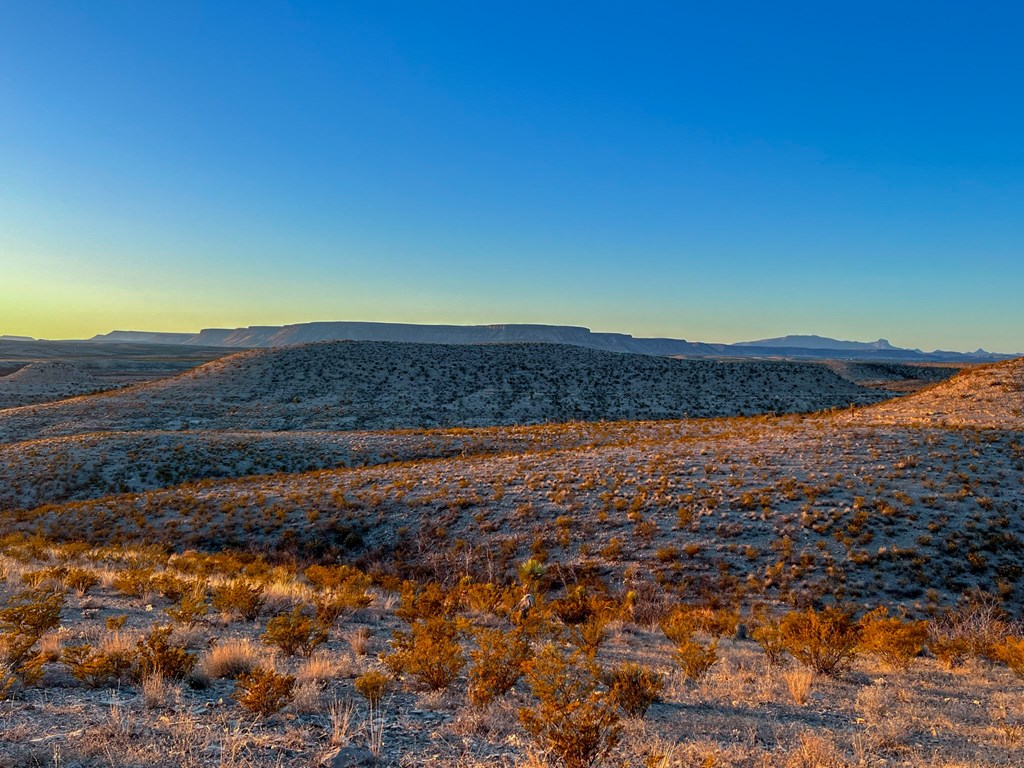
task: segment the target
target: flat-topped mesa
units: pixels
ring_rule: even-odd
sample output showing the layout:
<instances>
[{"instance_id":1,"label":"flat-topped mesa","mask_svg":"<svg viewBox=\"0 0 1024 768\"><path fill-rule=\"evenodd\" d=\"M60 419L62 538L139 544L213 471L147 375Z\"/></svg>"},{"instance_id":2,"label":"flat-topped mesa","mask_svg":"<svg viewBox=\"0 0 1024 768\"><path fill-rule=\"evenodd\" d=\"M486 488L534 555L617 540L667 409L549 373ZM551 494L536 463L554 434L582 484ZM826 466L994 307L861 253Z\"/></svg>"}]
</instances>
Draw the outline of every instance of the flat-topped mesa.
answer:
<instances>
[{"instance_id":1,"label":"flat-topped mesa","mask_svg":"<svg viewBox=\"0 0 1024 768\"><path fill-rule=\"evenodd\" d=\"M540 324L441 325L350 321L300 323L280 326L252 326L234 329L208 328L194 334L159 333L119 331L93 337L93 342L132 341L147 343L183 344L212 347L247 348L272 347L331 340L381 341L450 344L523 343L543 342L564 344L608 351L663 356L698 358L748 358L777 357L791 359L858 359L897 362L981 362L1005 359L1010 356L981 351L970 353L937 351L932 353L896 347L883 338L873 342L844 341L813 335L795 335L734 344L692 342L684 339L636 337L626 333L594 332L586 327Z\"/></svg>"}]
</instances>

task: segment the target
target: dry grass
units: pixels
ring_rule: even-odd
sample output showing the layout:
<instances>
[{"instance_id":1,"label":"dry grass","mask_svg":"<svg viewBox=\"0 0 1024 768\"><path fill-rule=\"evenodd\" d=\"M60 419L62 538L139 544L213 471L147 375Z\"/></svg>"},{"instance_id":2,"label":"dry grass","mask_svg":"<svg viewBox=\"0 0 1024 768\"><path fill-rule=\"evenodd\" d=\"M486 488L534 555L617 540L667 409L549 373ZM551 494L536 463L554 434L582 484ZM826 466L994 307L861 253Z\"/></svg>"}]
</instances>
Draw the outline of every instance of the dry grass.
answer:
<instances>
[{"instance_id":1,"label":"dry grass","mask_svg":"<svg viewBox=\"0 0 1024 768\"><path fill-rule=\"evenodd\" d=\"M372 636L372 632L369 627L361 626L356 628L348 630L344 635L354 655L359 656L365 656L369 653Z\"/></svg>"},{"instance_id":2,"label":"dry grass","mask_svg":"<svg viewBox=\"0 0 1024 768\"><path fill-rule=\"evenodd\" d=\"M354 732L355 714L355 706L350 700L342 701L335 699L329 704L330 734L330 743L335 746L345 746L351 741Z\"/></svg>"},{"instance_id":3,"label":"dry grass","mask_svg":"<svg viewBox=\"0 0 1024 768\"><path fill-rule=\"evenodd\" d=\"M314 679L308 679L304 681L297 681L292 693L292 707L296 712L306 714L318 714L323 712L323 705L325 686L322 682Z\"/></svg>"},{"instance_id":4,"label":"dry grass","mask_svg":"<svg viewBox=\"0 0 1024 768\"><path fill-rule=\"evenodd\" d=\"M794 666L782 671L782 677L790 697L794 704L801 707L807 704L815 678L815 672L807 668Z\"/></svg>"},{"instance_id":5,"label":"dry grass","mask_svg":"<svg viewBox=\"0 0 1024 768\"><path fill-rule=\"evenodd\" d=\"M320 651L305 659L298 666L295 673L297 681L300 685L304 683L320 683L337 677L343 661L334 654Z\"/></svg>"},{"instance_id":6,"label":"dry grass","mask_svg":"<svg viewBox=\"0 0 1024 768\"><path fill-rule=\"evenodd\" d=\"M173 698L174 689L160 671L153 671L142 680L141 687L143 706L148 709L155 709L168 706Z\"/></svg>"},{"instance_id":7,"label":"dry grass","mask_svg":"<svg viewBox=\"0 0 1024 768\"><path fill-rule=\"evenodd\" d=\"M272 656L267 649L247 639L227 639L217 643L200 657L198 668L202 674L211 679L234 678L257 667L272 664Z\"/></svg>"}]
</instances>

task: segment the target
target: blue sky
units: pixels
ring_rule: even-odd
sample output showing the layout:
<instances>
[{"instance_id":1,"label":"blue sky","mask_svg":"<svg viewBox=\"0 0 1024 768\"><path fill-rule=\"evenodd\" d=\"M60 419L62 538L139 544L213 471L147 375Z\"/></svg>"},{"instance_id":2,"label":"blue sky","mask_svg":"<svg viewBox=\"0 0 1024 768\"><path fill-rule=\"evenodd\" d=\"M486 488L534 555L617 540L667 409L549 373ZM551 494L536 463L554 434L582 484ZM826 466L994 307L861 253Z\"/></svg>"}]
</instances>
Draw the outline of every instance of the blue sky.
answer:
<instances>
[{"instance_id":1,"label":"blue sky","mask_svg":"<svg viewBox=\"0 0 1024 768\"><path fill-rule=\"evenodd\" d=\"M170 330L337 319L419 322L549 322L713 342L810 332L865 340L885 336L900 346L1024 351L1024 198L1023 11L1011 4L923 3L323 3L57 3L11 0L0 4L0 333L76 338L116 328Z\"/></svg>"}]
</instances>

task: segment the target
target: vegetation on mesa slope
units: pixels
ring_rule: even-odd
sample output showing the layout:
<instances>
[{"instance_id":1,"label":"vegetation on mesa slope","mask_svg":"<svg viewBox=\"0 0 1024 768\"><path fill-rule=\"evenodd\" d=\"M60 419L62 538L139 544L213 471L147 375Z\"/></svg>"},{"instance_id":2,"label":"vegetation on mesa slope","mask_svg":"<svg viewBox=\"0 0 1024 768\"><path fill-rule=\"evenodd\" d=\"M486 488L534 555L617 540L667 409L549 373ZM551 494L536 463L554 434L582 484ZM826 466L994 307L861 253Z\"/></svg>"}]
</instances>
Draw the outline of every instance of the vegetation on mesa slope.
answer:
<instances>
[{"instance_id":1,"label":"vegetation on mesa slope","mask_svg":"<svg viewBox=\"0 0 1024 768\"><path fill-rule=\"evenodd\" d=\"M382 429L606 420L725 416L774 412L803 412L882 400L885 394L855 385L821 364L772 361L717 362L673 359L604 352L558 345L530 344L465 346L368 342L330 342L285 348L244 352L206 364L176 377L108 394L0 413L0 442L15 442L41 437L110 430L223 429L235 430Z\"/></svg>"},{"instance_id":2,"label":"vegetation on mesa slope","mask_svg":"<svg viewBox=\"0 0 1024 768\"><path fill-rule=\"evenodd\" d=\"M342 746L363 745L388 764L473 765L734 765L739 766L1010 765L1024 746L1020 566L1024 439L1009 415L1021 404L1011 365L988 393L974 398L971 382L989 382L988 368L949 387L950 396L984 403L968 428L914 416L942 399L942 386L900 403L904 421L891 423L887 404L855 413L677 422L551 425L527 429L379 436L382 450L409 450L409 461L304 474L217 481L4 514L3 526L31 533L0 540L2 687L7 698L4 757L13 764L200 765L215 753L223 765L307 766L331 759ZM526 587L534 598L532 609L515 610ZM471 453L454 455L449 440L462 441ZM424 459L432 441L448 455ZM59 733L60 754L43 738ZM330 565L339 556L358 565Z\"/></svg>"}]
</instances>

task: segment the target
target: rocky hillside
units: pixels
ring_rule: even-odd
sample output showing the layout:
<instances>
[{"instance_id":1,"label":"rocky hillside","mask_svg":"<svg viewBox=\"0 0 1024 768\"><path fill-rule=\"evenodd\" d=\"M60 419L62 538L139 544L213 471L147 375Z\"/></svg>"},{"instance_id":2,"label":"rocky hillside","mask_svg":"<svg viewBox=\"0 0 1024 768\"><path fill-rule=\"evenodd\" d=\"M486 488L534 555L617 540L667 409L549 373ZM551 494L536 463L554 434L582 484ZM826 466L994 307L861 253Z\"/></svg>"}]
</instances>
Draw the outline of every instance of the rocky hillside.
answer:
<instances>
[{"instance_id":1,"label":"rocky hillside","mask_svg":"<svg viewBox=\"0 0 1024 768\"><path fill-rule=\"evenodd\" d=\"M51 401L97 391L109 386L88 372L73 364L60 361L46 361L27 364L9 375L0 376L0 409Z\"/></svg>"},{"instance_id":2,"label":"rocky hillside","mask_svg":"<svg viewBox=\"0 0 1024 768\"><path fill-rule=\"evenodd\" d=\"M953 426L969 426L1019 430L1024 429L1024 357L1005 362L967 369L952 378L900 400L883 403L859 413L853 418L862 422L947 424Z\"/></svg>"},{"instance_id":3,"label":"rocky hillside","mask_svg":"<svg viewBox=\"0 0 1024 768\"><path fill-rule=\"evenodd\" d=\"M351 430L545 423L556 421L639 420L742 415L772 412L804 412L876 402L887 395L853 384L820 364L776 361L695 361L613 353L552 344L442 345L377 342L328 342L291 347L247 351L218 360L174 377L99 396L0 413L0 443L94 431L213 429L254 430Z\"/></svg>"}]
</instances>

